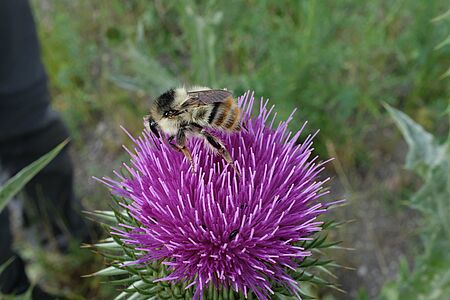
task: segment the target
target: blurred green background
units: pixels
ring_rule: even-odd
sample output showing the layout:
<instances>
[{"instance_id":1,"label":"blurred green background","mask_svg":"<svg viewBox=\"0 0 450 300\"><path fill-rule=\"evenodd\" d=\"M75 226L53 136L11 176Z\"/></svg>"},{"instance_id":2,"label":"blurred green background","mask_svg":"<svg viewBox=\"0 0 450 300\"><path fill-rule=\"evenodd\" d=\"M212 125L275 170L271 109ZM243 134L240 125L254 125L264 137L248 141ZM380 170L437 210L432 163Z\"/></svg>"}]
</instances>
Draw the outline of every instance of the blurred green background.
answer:
<instances>
[{"instance_id":1,"label":"blurred green background","mask_svg":"<svg viewBox=\"0 0 450 300\"><path fill-rule=\"evenodd\" d=\"M335 162L328 164L327 173L334 178L332 185L332 198L348 198L348 205L331 213L335 219L355 221L336 232L336 238L354 251L340 250L332 254L338 263L354 270L339 269L335 280L348 294L337 293L326 289L317 291L318 298L328 299L352 299L364 295L371 299L377 296L384 283L396 278L401 256L408 264L420 250L417 228L421 221L420 215L402 204L420 187L421 180L402 168L407 147L382 104L387 103L403 111L442 141L447 137L448 119L446 112L450 97L450 32L450 19L444 15L450 8L447 0L297 1L208 1L32 0L41 43L43 57L49 76L54 108L61 112L74 137L73 157L76 165L78 193L87 209L107 208L109 199L106 191L89 177L108 175L126 159L120 145L129 143L119 126L123 125L135 135L142 130L142 117L145 113L150 99L172 86L196 84L233 90L236 96L250 89L274 103L280 120L287 117L295 107L299 108L290 129L296 130L308 119L307 133L320 129L315 147L322 158L335 157ZM79 279L79 271L67 272L64 264L42 258L36 262L36 275L51 289L63 289L74 299L108 299L112 289L95 279ZM67 266L76 269L92 255L84 250L75 252Z\"/></svg>"}]
</instances>

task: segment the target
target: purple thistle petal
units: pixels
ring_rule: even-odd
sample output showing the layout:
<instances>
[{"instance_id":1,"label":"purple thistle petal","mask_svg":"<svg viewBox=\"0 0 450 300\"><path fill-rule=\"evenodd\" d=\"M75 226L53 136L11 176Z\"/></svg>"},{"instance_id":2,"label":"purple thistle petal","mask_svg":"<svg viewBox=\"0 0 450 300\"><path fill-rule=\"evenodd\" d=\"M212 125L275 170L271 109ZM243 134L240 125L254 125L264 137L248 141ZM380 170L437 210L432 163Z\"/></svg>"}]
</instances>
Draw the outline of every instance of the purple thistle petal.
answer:
<instances>
[{"instance_id":1,"label":"purple thistle petal","mask_svg":"<svg viewBox=\"0 0 450 300\"><path fill-rule=\"evenodd\" d=\"M135 145L134 151L125 148L131 158L130 163L123 165L128 174L125 178L116 172L117 180L104 178L99 181L111 188L114 194L132 200L124 206L139 223L140 228L121 224L111 232L143 254L133 264L146 264L161 259L171 273L167 276L156 281L190 281L198 287L193 298L201 297L203 291L211 281L216 287L225 286L246 293L251 290L259 299L268 299L273 292L271 288L274 284L282 285L298 297L298 283L288 275L287 269L294 270L303 259L312 253L297 246L297 242L307 240L311 234L321 230L322 223L317 221L317 217L324 212L329 204L318 201L325 193L322 186L328 179L320 180L319 175L323 168L323 163L317 162L317 157L312 157L312 141L315 135L309 135L300 145L295 144L306 124L295 135L287 130L292 117L273 128L274 119L273 108L267 109L268 102L261 98L258 117L250 118L254 103L253 93L248 92L238 98L246 129L241 132L229 135L219 132L215 132L224 142L241 174L241 178L223 160L208 149L200 139L190 139L189 144L197 171L193 174L190 164L182 154L174 151L164 143L160 144L146 131L136 139L127 132Z\"/></svg>"}]
</instances>

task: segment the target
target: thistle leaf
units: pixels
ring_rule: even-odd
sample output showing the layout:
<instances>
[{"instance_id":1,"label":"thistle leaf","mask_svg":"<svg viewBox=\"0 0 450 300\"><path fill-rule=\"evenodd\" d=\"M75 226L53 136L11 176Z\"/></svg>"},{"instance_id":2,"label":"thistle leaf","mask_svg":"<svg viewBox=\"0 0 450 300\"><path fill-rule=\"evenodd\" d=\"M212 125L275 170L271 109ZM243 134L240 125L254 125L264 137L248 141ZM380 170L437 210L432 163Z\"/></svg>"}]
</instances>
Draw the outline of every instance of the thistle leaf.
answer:
<instances>
[{"instance_id":1,"label":"thistle leaf","mask_svg":"<svg viewBox=\"0 0 450 300\"><path fill-rule=\"evenodd\" d=\"M122 275L129 274L129 272L127 270L118 268L114 266L110 266L108 267L91 274L87 275L83 276L85 277L98 276L107 276Z\"/></svg>"},{"instance_id":2,"label":"thistle leaf","mask_svg":"<svg viewBox=\"0 0 450 300\"><path fill-rule=\"evenodd\" d=\"M415 171L423 177L428 169L436 166L442 163L446 157L447 145L439 145L432 135L423 129L423 127L418 124L402 112L386 104L385 106L388 111L397 124L404 138L408 144L409 150L406 159L406 168Z\"/></svg>"},{"instance_id":3,"label":"thistle leaf","mask_svg":"<svg viewBox=\"0 0 450 300\"><path fill-rule=\"evenodd\" d=\"M378 300L419 299L450 299L450 246L448 242L450 238L450 202L449 167L449 158L446 154L448 144L440 145L435 141L434 137L404 114L392 108L387 107L399 126L410 147L407 159L407 166L421 175L425 182L419 191L406 203L424 214L420 233L423 243L423 252L415 258L414 269L410 269L404 259L397 280L386 284L379 295Z\"/></svg>"}]
</instances>

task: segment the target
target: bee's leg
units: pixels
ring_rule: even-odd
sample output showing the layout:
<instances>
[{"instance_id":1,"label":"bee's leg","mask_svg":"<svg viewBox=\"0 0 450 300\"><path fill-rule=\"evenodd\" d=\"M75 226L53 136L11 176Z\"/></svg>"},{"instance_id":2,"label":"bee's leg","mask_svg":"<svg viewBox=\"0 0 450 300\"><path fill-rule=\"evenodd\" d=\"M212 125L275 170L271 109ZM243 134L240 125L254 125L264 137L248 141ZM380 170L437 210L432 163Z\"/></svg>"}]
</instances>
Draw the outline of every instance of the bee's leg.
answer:
<instances>
[{"instance_id":1,"label":"bee's leg","mask_svg":"<svg viewBox=\"0 0 450 300\"><path fill-rule=\"evenodd\" d=\"M180 151L180 149L178 147L173 141L175 137L176 136L171 135L173 136L169 136L167 140L168 144L173 148L178 151Z\"/></svg>"},{"instance_id":2,"label":"bee's leg","mask_svg":"<svg viewBox=\"0 0 450 300\"><path fill-rule=\"evenodd\" d=\"M192 156L189 150L186 146L186 139L185 130L179 130L176 136L176 143L172 143L175 138L175 136L170 136L168 139L169 145L173 147L175 149L181 152L185 155L192 167L192 169L195 173L195 166L193 161Z\"/></svg>"},{"instance_id":3,"label":"bee's leg","mask_svg":"<svg viewBox=\"0 0 450 300\"><path fill-rule=\"evenodd\" d=\"M231 166L240 177L240 173L235 166L233 161L228 151L223 144L218 138L207 132L201 129L200 133L206 140L211 146L214 149L224 158L227 163L231 165Z\"/></svg>"}]
</instances>

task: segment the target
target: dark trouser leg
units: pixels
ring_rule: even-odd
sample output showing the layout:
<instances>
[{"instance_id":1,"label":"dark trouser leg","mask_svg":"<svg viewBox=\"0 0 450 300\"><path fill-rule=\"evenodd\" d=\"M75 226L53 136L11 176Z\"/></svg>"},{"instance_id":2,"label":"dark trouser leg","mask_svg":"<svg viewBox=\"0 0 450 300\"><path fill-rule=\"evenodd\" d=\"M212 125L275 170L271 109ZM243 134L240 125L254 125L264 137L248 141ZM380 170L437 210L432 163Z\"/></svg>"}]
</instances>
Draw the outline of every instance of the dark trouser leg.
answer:
<instances>
[{"instance_id":1,"label":"dark trouser leg","mask_svg":"<svg viewBox=\"0 0 450 300\"><path fill-rule=\"evenodd\" d=\"M47 152L68 137L68 133L59 117L50 109L46 75L40 59L39 46L34 22L28 0L0 0L0 154L1 166L7 168L11 176ZM77 211L77 200L74 196L72 182L73 176L71 163L66 149L26 186L25 190L27 198L24 204L25 209L34 208L36 220L40 223L47 221L46 230L38 231L42 235L47 232L53 234L60 234L68 232L76 236L83 237L84 228L82 220ZM20 292L23 286L28 285L23 266L20 260L16 260L0 277L0 292ZM4 210L0 217L0 265L10 258L14 254L12 250L12 241L8 217L8 213Z\"/></svg>"},{"instance_id":2,"label":"dark trouser leg","mask_svg":"<svg viewBox=\"0 0 450 300\"><path fill-rule=\"evenodd\" d=\"M36 225L41 236L36 237L41 240L53 240L57 237L58 246L65 246L70 237L85 239L88 235L85 224L80 215L80 205L73 192L73 174L72 165L66 148L25 187L25 198L24 205L27 223L31 223ZM0 142L0 157L2 164L12 175L49 151L69 136L61 120L55 119L44 128L18 137ZM4 276L0 277L0 284L5 286L4 292L20 292L20 287L28 284L24 271L23 264L19 257L4 273ZM12 240L8 222L7 208L0 216L1 227L0 232L0 264L14 255L11 249Z\"/></svg>"},{"instance_id":3,"label":"dark trouser leg","mask_svg":"<svg viewBox=\"0 0 450 300\"><path fill-rule=\"evenodd\" d=\"M64 235L85 238L86 230L80 214L80 204L74 194L73 185L73 168L67 147L25 187L25 201L24 205L28 222L44 225L40 232L53 236ZM45 127L35 132L28 133L19 137L0 142L0 156L2 163L10 173L14 174L52 149L68 137L68 132L60 119L55 119Z\"/></svg>"},{"instance_id":4,"label":"dark trouser leg","mask_svg":"<svg viewBox=\"0 0 450 300\"><path fill-rule=\"evenodd\" d=\"M10 230L8 209L6 207L0 214L0 265L6 262L11 258L15 258L4 271L0 275L0 293L6 294L19 293L23 293L29 287L29 282L25 272L23 261L13 253L11 246L13 241Z\"/></svg>"},{"instance_id":5,"label":"dark trouser leg","mask_svg":"<svg viewBox=\"0 0 450 300\"><path fill-rule=\"evenodd\" d=\"M25 132L31 132L33 128L43 128L49 116L47 84L45 72L39 57L39 50L35 28L30 8L28 2L24 0L1 0L0 6L0 142L15 137ZM0 276L0 293L21 293L30 285L26 276L23 261L13 253L12 248L13 241L10 229L8 209L6 207L0 215L0 266L12 257L17 257ZM0 152L5 148L0 144ZM0 161L5 160L0 153ZM28 121L24 118L32 116Z\"/></svg>"}]
</instances>

